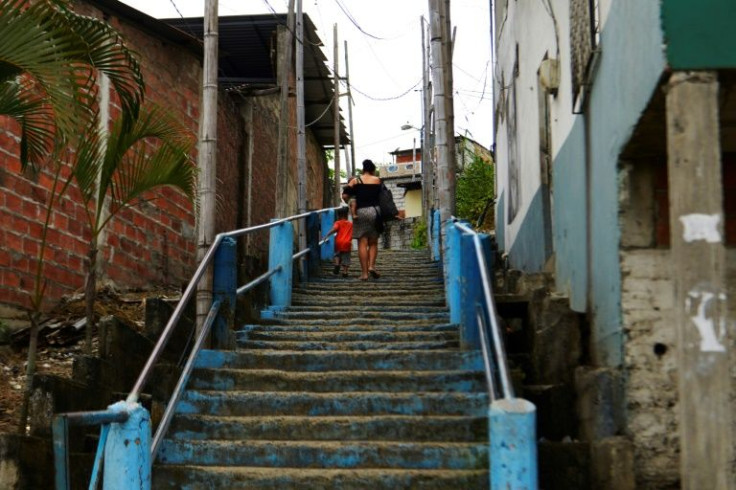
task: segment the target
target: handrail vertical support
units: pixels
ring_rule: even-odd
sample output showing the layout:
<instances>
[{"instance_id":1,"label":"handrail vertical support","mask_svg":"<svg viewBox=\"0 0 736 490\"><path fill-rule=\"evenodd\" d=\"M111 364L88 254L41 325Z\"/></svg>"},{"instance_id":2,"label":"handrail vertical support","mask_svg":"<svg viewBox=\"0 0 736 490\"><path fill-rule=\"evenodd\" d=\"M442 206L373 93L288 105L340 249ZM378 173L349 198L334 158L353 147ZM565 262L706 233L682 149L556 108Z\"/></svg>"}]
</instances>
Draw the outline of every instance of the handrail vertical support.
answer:
<instances>
[{"instance_id":1,"label":"handrail vertical support","mask_svg":"<svg viewBox=\"0 0 736 490\"><path fill-rule=\"evenodd\" d=\"M475 241L473 235L459 232L460 257L459 286L461 299L460 318L460 345L463 350L475 350L481 348L479 327L481 328L477 321L476 304L484 304L480 272L475 246Z\"/></svg>"},{"instance_id":2,"label":"handrail vertical support","mask_svg":"<svg viewBox=\"0 0 736 490\"><path fill-rule=\"evenodd\" d=\"M330 210L321 214L321 228L323 236L333 228L335 220L335 209L330 209ZM326 261L332 260L334 253L334 244L335 236L333 235L321 246L321 260Z\"/></svg>"},{"instance_id":3,"label":"handrail vertical support","mask_svg":"<svg viewBox=\"0 0 736 490\"><path fill-rule=\"evenodd\" d=\"M462 318L462 294L460 285L462 272L461 267L462 261L461 232L453 221L448 221L446 225L446 245L444 259L445 263L446 295L450 316L450 322L454 324L461 324Z\"/></svg>"},{"instance_id":4,"label":"handrail vertical support","mask_svg":"<svg viewBox=\"0 0 736 490\"><path fill-rule=\"evenodd\" d=\"M433 243L431 244L432 250L432 259L435 261L440 261L441 257L441 219L440 214L438 210L432 210L432 229Z\"/></svg>"},{"instance_id":5,"label":"handrail vertical support","mask_svg":"<svg viewBox=\"0 0 736 490\"><path fill-rule=\"evenodd\" d=\"M517 398L506 398L492 402L489 409L489 435L491 449L489 453L490 465L490 486L491 490L520 489L534 490L538 488L538 481L535 416L536 409L533 404L525 400Z\"/></svg>"},{"instance_id":6,"label":"handrail vertical support","mask_svg":"<svg viewBox=\"0 0 736 490\"><path fill-rule=\"evenodd\" d=\"M307 246L310 251L307 257L307 281L314 277L318 277L320 270L320 264L321 252L319 248L320 234L320 218L317 212L313 212L306 218L306 236Z\"/></svg>"},{"instance_id":7,"label":"handrail vertical support","mask_svg":"<svg viewBox=\"0 0 736 490\"><path fill-rule=\"evenodd\" d=\"M275 312L283 310L291 304L291 299L293 279L293 265L292 260L294 235L293 224L289 222L284 222L270 229L269 250L269 270L280 269L270 278L270 307L261 313L262 318L267 319L274 318Z\"/></svg>"},{"instance_id":8,"label":"handrail vertical support","mask_svg":"<svg viewBox=\"0 0 736 490\"><path fill-rule=\"evenodd\" d=\"M52 422L53 443L55 467L55 482L56 490L69 490L70 484L68 470L68 421L65 415L54 415Z\"/></svg>"},{"instance_id":9,"label":"handrail vertical support","mask_svg":"<svg viewBox=\"0 0 736 490\"><path fill-rule=\"evenodd\" d=\"M226 349L232 346L230 331L232 332L236 309L237 285L236 244L236 240L230 237L224 237L215 253L214 260L213 297L214 301L220 300L222 304L212 330L212 348L217 349Z\"/></svg>"},{"instance_id":10,"label":"handrail vertical support","mask_svg":"<svg viewBox=\"0 0 736 490\"><path fill-rule=\"evenodd\" d=\"M105 461L103 472L104 489L122 488L132 490L151 490L151 422L149 413L140 404L121 401L107 407L114 412L129 412L129 417L126 422L111 424L104 455Z\"/></svg>"}]
</instances>

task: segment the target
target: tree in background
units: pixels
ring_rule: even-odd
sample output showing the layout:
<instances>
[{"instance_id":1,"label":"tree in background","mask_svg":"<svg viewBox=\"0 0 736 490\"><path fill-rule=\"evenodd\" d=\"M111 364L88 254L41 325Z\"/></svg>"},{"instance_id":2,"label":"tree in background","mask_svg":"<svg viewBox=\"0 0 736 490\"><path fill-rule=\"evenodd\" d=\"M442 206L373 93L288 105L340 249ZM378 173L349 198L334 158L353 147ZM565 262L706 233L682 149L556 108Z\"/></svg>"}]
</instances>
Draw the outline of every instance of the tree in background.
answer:
<instances>
[{"instance_id":1,"label":"tree in background","mask_svg":"<svg viewBox=\"0 0 736 490\"><path fill-rule=\"evenodd\" d=\"M492 208L495 201L495 174L493 164L476 156L470 164L466 166L464 170L457 179L456 188L456 212L458 218L467 219L479 230L488 231L494 228Z\"/></svg>"}]
</instances>

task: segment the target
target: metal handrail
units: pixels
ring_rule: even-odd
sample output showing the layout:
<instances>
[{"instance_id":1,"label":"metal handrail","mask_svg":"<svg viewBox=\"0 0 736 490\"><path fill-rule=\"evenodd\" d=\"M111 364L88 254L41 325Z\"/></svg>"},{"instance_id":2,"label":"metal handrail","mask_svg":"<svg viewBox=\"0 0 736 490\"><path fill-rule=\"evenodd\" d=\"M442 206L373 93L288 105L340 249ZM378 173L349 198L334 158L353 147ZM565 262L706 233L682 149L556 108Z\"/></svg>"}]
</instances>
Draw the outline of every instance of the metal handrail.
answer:
<instances>
[{"instance_id":1,"label":"metal handrail","mask_svg":"<svg viewBox=\"0 0 736 490\"><path fill-rule=\"evenodd\" d=\"M314 214L319 215L338 208L332 207L307 212L242 229L217 234L204 255L161 334L134 385L126 399L126 403L137 404L142 389L150 377L154 365L162 353L188 302L214 256L217 249L225 238L235 238L258 231L278 226L286 222L302 219ZM128 411L117 412L109 410L57 414L53 420L54 446L57 471L56 480L58 488L69 488L68 459L68 425L103 425L90 484L90 488L96 488L99 476L106 438L111 423L125 423L131 415ZM153 460L165 433L169 426L177 403L193 369L197 354L201 349L222 305L221 300L215 299L199 333L157 429L152 439L150 454ZM267 280L283 269L280 265L235 290L236 295L241 295ZM312 249L308 247L293 256L294 261L301 258ZM318 241L318 246L323 245L328 239Z\"/></svg>"},{"instance_id":2,"label":"metal handrail","mask_svg":"<svg viewBox=\"0 0 736 490\"><path fill-rule=\"evenodd\" d=\"M336 208L325 208L320 210L308 212L285 218L278 219L271 222L223 233L217 234L201 261L170 318L163 330L146 363L129 394L126 400L128 402L137 402L141 391L151 374L154 366L164 349L175 327L183 313L185 307L195 290L197 285L213 258L216 250L224 238L229 237L234 238L258 231L278 226L286 222L304 218L314 213L320 214Z\"/></svg>"},{"instance_id":3,"label":"metal handrail","mask_svg":"<svg viewBox=\"0 0 736 490\"><path fill-rule=\"evenodd\" d=\"M161 420L153 437L151 447L151 455L155 457L157 450L162 439L171 422L175 407L179 400L193 368L196 355L190 355L183 369L176 386L163 415ZM215 300L212 305L203 324L200 332L192 349L194 353L199 352L207 336L221 306L221 301Z\"/></svg>"},{"instance_id":4,"label":"metal handrail","mask_svg":"<svg viewBox=\"0 0 736 490\"><path fill-rule=\"evenodd\" d=\"M477 232L465 224L452 217L455 226L461 231L472 235L483 288L484 301L487 309L496 362L498 368L501 387L501 398L514 398L514 390L510 379L508 365L502 338L500 327L497 320L497 314L490 283L487 264L481 241ZM484 330L485 322L479 322L478 326L480 330L482 343L486 346L482 349L486 368L486 376L489 381L490 395L495 400L495 392L493 388L492 375L490 371L490 355Z\"/></svg>"}]
</instances>

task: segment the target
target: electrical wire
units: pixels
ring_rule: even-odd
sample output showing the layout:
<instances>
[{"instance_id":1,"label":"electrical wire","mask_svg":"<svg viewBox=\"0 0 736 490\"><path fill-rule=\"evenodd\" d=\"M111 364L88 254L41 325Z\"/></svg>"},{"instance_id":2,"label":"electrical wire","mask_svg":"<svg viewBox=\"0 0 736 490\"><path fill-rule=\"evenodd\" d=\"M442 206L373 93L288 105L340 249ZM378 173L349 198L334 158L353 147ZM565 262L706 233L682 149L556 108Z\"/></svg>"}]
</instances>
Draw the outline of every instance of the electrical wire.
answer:
<instances>
[{"instance_id":1,"label":"electrical wire","mask_svg":"<svg viewBox=\"0 0 736 490\"><path fill-rule=\"evenodd\" d=\"M378 97L372 96L364 92L359 89L351 82L351 88L368 99L381 102L386 101L390 101L399 99L405 96L410 92L414 90L422 81L421 77L415 84L405 91L398 95L390 97Z\"/></svg>"},{"instance_id":2,"label":"electrical wire","mask_svg":"<svg viewBox=\"0 0 736 490\"><path fill-rule=\"evenodd\" d=\"M354 17L343 4L341 0L334 0L340 9L351 22L360 32L369 37L373 39L382 41L391 40L397 38L386 38L377 36L366 31L362 28Z\"/></svg>"}]
</instances>

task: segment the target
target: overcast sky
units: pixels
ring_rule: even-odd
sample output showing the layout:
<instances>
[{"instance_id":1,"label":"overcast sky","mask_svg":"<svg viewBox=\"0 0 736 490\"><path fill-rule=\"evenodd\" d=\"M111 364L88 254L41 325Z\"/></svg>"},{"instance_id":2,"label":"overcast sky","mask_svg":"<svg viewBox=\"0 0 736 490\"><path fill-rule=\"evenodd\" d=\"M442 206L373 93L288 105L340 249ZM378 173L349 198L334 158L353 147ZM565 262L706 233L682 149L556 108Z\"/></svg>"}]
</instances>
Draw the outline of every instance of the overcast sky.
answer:
<instances>
[{"instance_id":1,"label":"overcast sky","mask_svg":"<svg viewBox=\"0 0 736 490\"><path fill-rule=\"evenodd\" d=\"M350 77L355 103L353 110L354 137L357 163L368 157L378 163L391 162L391 150L412 148L415 140L419 146L419 134L417 130L401 131L401 125L408 123L417 127L421 126L421 84L422 68L420 16L428 17L428 0L304 0L303 9L313 22L325 46L323 50L332 68L333 48L333 24L338 23L339 71L341 76L345 76L344 41L348 42ZM452 0L451 24L457 27L454 55L455 133L464 134L490 149L492 141L491 73L490 64L490 9L488 0ZM156 18L185 17L202 17L204 10L204 0L120 0L127 4ZM219 0L219 15L256 14L283 13L287 11L288 0ZM343 96L341 106L346 125L348 121L347 100Z\"/></svg>"}]
</instances>

